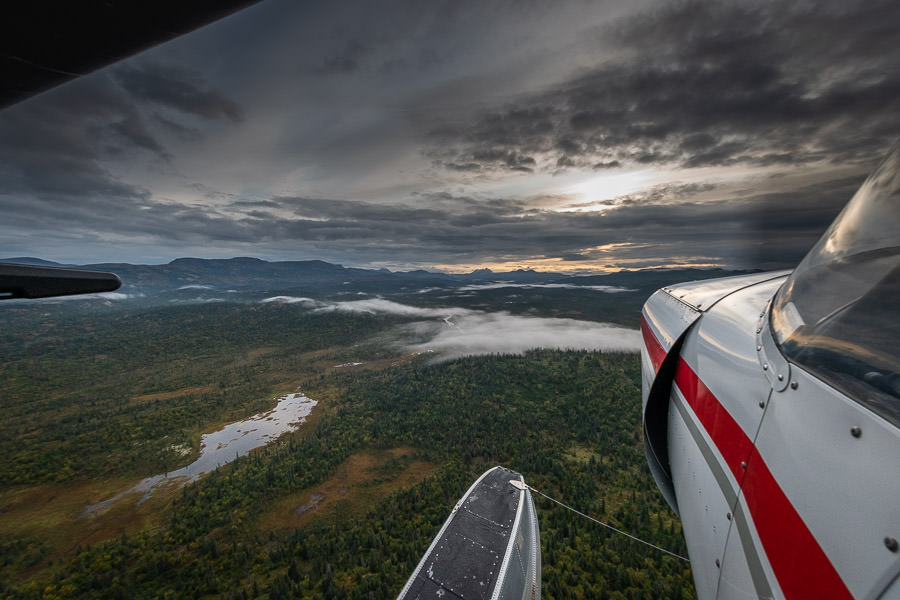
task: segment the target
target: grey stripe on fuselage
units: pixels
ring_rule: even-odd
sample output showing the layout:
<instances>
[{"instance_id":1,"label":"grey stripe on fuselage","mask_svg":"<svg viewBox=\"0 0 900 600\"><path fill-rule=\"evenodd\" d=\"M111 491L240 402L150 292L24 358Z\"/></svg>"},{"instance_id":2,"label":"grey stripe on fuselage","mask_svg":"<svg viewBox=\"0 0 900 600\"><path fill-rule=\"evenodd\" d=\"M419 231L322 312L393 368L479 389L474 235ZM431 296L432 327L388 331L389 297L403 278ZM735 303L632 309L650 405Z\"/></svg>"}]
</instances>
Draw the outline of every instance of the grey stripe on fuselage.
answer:
<instances>
[{"instance_id":1,"label":"grey stripe on fuselage","mask_svg":"<svg viewBox=\"0 0 900 600\"><path fill-rule=\"evenodd\" d=\"M689 431L715 478L729 506L731 506L734 520L747 561L752 581L758 597L763 598L772 598L773 594L756 548L752 540L749 523L740 504L737 500L737 495L720 463L707 443L692 416L679 396L673 393L671 400L679 412ZM728 534L729 538L732 533L730 529Z\"/></svg>"}]
</instances>

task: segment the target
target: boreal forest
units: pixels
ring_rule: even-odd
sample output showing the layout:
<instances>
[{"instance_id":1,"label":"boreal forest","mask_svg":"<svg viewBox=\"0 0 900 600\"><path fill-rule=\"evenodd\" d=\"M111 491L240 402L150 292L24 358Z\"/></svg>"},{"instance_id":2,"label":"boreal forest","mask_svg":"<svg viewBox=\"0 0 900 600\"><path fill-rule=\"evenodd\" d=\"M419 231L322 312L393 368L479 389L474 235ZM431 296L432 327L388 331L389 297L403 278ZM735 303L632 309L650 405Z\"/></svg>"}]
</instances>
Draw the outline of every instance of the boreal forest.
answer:
<instances>
[{"instance_id":1,"label":"boreal forest","mask_svg":"<svg viewBox=\"0 0 900 600\"><path fill-rule=\"evenodd\" d=\"M598 519L674 552L686 553L679 523L655 488L644 459L641 439L639 354L635 352L536 349L521 353L493 353L442 360L440 353L408 351L396 345L396 333L416 319L410 315L308 310L302 303L270 302L120 303L89 299L6 304L0 308L0 406L0 593L7 598L395 598L458 499L483 471L498 464L520 471L531 486ZM613 533L537 495L545 598L687 598L693 595L689 564ZM287 434L189 483L170 482L147 496L125 492L142 479L181 468L199 455L202 434L273 407L279 395L299 391L318 402L306 422ZM627 325L641 294L623 294L619 320Z\"/></svg>"}]
</instances>

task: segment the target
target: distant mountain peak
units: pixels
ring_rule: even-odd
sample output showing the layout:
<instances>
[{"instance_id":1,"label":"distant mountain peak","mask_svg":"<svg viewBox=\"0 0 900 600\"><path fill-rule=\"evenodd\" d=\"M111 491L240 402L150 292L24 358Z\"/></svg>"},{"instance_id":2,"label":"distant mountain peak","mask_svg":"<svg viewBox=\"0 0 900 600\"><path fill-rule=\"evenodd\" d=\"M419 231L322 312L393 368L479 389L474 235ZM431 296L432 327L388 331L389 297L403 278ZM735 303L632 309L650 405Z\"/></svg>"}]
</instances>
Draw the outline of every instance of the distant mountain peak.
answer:
<instances>
[{"instance_id":1,"label":"distant mountain peak","mask_svg":"<svg viewBox=\"0 0 900 600\"><path fill-rule=\"evenodd\" d=\"M262 259L257 258L253 257L235 257L226 260L233 262L252 263L256 264L257 263L264 263L269 262Z\"/></svg>"},{"instance_id":2,"label":"distant mountain peak","mask_svg":"<svg viewBox=\"0 0 900 600\"><path fill-rule=\"evenodd\" d=\"M188 264L221 264L225 263L240 264L261 264L269 262L267 261L253 257L236 257L225 259L210 259L190 257L180 257L169 262L168 264L174 266Z\"/></svg>"},{"instance_id":3,"label":"distant mountain peak","mask_svg":"<svg viewBox=\"0 0 900 600\"><path fill-rule=\"evenodd\" d=\"M55 262L33 257L13 257L11 258L0 258L0 262L18 264L37 266L62 266L62 263Z\"/></svg>"}]
</instances>

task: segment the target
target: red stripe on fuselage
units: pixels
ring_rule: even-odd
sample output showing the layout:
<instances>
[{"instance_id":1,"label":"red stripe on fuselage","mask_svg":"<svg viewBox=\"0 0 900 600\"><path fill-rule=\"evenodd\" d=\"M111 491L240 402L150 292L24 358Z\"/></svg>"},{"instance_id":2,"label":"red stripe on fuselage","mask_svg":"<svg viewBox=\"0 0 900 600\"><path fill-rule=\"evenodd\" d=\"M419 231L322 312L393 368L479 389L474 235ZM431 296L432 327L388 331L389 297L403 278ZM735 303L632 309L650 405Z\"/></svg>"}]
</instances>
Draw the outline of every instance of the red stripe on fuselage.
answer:
<instances>
[{"instance_id":1,"label":"red stripe on fuselage","mask_svg":"<svg viewBox=\"0 0 900 600\"><path fill-rule=\"evenodd\" d=\"M740 426L722 406L713 394L684 360L680 359L676 369L675 381L678 387L718 449L739 485L743 479L745 470L741 464L749 459L753 446L752 442Z\"/></svg>"},{"instance_id":2,"label":"red stripe on fuselage","mask_svg":"<svg viewBox=\"0 0 900 600\"><path fill-rule=\"evenodd\" d=\"M753 523L783 593L788 599L852 598L851 594L824 552L797 512L745 432L684 360L680 358L676 373L675 382L739 483ZM747 468L740 464L744 460Z\"/></svg>"},{"instance_id":3,"label":"red stripe on fuselage","mask_svg":"<svg viewBox=\"0 0 900 600\"><path fill-rule=\"evenodd\" d=\"M754 448L743 483L742 492L759 535L782 590L788 599L818 598L851 599L852 595L811 532L798 514L759 454Z\"/></svg>"},{"instance_id":4,"label":"red stripe on fuselage","mask_svg":"<svg viewBox=\"0 0 900 600\"><path fill-rule=\"evenodd\" d=\"M642 313L640 326L645 348L646 348L655 372L657 372L667 354L666 350L658 340L649 325L649 324Z\"/></svg>"}]
</instances>

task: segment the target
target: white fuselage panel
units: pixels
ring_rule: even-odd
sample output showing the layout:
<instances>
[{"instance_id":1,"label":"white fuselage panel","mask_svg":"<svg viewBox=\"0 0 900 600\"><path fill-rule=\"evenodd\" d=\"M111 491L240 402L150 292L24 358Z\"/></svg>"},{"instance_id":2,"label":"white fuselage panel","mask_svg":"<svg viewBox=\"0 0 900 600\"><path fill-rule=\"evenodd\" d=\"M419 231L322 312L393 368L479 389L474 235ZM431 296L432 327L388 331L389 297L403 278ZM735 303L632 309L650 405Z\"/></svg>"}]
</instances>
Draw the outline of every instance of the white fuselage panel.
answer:
<instances>
[{"instance_id":1,"label":"white fuselage panel","mask_svg":"<svg viewBox=\"0 0 900 600\"><path fill-rule=\"evenodd\" d=\"M678 357L669 399L667 432L668 464L694 574L699 599L765 598L860 598L876 600L883 594L894 594L900 570L900 556L891 540L900 539L900 430L875 413L783 358L768 329L768 304L785 277L774 277L731 278L734 291L723 294L721 282L703 301L714 298L708 306L693 306L693 312L703 312L687 332ZM678 286L656 293L645 306L645 344L654 348L642 353L645 393L656 377L663 350L672 359L672 332L685 331L683 311L677 310ZM703 290L696 284L690 284L697 299Z\"/></svg>"}]
</instances>

